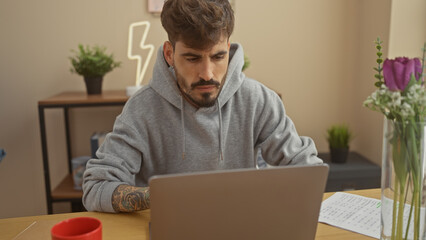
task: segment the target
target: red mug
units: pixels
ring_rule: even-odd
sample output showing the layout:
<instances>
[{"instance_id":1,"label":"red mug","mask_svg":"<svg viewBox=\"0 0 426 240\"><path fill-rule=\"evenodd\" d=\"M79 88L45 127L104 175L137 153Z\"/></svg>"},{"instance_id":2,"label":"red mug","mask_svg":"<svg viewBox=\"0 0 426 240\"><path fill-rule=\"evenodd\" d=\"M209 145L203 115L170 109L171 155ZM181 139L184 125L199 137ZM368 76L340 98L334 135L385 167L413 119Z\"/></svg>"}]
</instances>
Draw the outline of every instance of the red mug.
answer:
<instances>
[{"instance_id":1,"label":"red mug","mask_svg":"<svg viewBox=\"0 0 426 240\"><path fill-rule=\"evenodd\" d=\"M56 224L52 227L51 232L52 240L102 240L102 224L100 220L95 218L89 217L77 217L62 221Z\"/></svg>"}]
</instances>

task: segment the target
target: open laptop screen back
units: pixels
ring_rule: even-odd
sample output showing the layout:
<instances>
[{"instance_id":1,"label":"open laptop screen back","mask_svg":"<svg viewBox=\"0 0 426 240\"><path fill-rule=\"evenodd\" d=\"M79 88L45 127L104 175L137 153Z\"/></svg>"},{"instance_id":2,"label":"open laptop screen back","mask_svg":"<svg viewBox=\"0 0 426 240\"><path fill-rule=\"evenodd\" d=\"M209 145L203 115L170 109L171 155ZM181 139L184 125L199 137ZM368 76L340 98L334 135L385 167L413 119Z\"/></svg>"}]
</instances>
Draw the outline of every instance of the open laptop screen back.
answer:
<instances>
[{"instance_id":1,"label":"open laptop screen back","mask_svg":"<svg viewBox=\"0 0 426 240\"><path fill-rule=\"evenodd\" d=\"M319 212L328 172L328 166L324 165L318 166L301 166L279 167L258 170L254 169L175 175L157 176L152 178L150 182L151 200L151 235L153 240L176 240L201 239L206 240L215 239L243 239L248 240L269 239L314 239L317 225Z\"/></svg>"}]
</instances>

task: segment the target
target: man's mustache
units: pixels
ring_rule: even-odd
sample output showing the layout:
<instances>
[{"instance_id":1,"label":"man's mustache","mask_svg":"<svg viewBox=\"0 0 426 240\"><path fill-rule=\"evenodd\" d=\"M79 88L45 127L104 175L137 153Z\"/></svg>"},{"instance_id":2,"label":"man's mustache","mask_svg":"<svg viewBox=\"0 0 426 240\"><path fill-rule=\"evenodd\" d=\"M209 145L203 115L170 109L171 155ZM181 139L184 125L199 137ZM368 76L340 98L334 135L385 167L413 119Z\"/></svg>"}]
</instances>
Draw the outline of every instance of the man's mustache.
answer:
<instances>
[{"instance_id":1,"label":"man's mustache","mask_svg":"<svg viewBox=\"0 0 426 240\"><path fill-rule=\"evenodd\" d=\"M191 84L191 88L193 89L199 86L212 85L217 86L215 87L219 88L220 84L219 82L214 80L215 79L210 79L209 81L203 80L205 79L200 79L198 82Z\"/></svg>"}]
</instances>

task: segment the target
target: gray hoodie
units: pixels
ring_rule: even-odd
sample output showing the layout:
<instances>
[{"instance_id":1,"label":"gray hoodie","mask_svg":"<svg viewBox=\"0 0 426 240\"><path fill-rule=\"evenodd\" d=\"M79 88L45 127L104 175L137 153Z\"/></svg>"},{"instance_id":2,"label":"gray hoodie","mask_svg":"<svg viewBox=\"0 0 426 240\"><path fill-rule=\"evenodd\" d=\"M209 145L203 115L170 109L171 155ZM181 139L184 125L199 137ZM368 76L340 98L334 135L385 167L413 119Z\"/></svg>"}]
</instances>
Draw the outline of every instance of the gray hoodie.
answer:
<instances>
[{"instance_id":1,"label":"gray hoodie","mask_svg":"<svg viewBox=\"0 0 426 240\"><path fill-rule=\"evenodd\" d=\"M122 112L117 118L112 132L108 134L104 142L97 152L98 159L91 159L84 174L83 194L83 202L87 210L94 211L114 212L111 202L112 193L118 185L125 184L136 186L148 186L149 177L155 175L224 169L255 168L257 164L257 151L260 147L264 160L271 165L306 164L318 164L323 162L317 157L317 151L311 138L298 136L292 121L287 117L281 100L276 93L255 80L246 77L242 70L244 55L241 45L232 43L230 50L230 61L224 85L214 106L207 108L195 108L183 98L178 88L174 73L164 60L162 48L159 49L152 79L149 84L132 96L125 105Z\"/></svg>"}]
</instances>

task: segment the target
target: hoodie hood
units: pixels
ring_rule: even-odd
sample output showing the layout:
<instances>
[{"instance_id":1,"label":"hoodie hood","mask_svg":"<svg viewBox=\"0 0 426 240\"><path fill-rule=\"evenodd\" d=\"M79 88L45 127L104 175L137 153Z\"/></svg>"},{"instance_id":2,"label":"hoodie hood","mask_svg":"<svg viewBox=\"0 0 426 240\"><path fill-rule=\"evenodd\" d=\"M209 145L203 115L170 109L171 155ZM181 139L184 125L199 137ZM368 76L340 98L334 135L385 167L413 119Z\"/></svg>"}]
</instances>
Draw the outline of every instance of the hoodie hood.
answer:
<instances>
[{"instance_id":1,"label":"hoodie hood","mask_svg":"<svg viewBox=\"0 0 426 240\"><path fill-rule=\"evenodd\" d=\"M157 53L157 60L154 66L153 76L149 84L152 89L153 89L165 99L177 108L182 109L181 98L181 93L178 87L174 71L171 67L169 67L164 57L163 46L161 46ZM241 71L244 64L244 54L242 46L237 43L233 43L230 47L229 55L230 55L229 59L228 70L226 76L225 81L217 100L220 108L231 98L240 87L245 77L244 73Z\"/></svg>"},{"instance_id":2,"label":"hoodie hood","mask_svg":"<svg viewBox=\"0 0 426 240\"><path fill-rule=\"evenodd\" d=\"M155 63L153 77L150 83L151 88L174 106L181 110L181 115L182 160L185 160L186 144L185 119L184 108L184 99L178 87L174 69L168 65L164 57L163 46L161 46L158 51L156 65ZM225 81L214 106L209 108L199 108L203 110L208 109L217 108L219 128L218 131L218 154L221 164L224 160L223 155L223 122L221 109L231 97L235 94L242 84L245 76L242 72L242 68L244 63L244 53L241 45L237 44L231 44L229 52L229 63Z\"/></svg>"}]
</instances>

